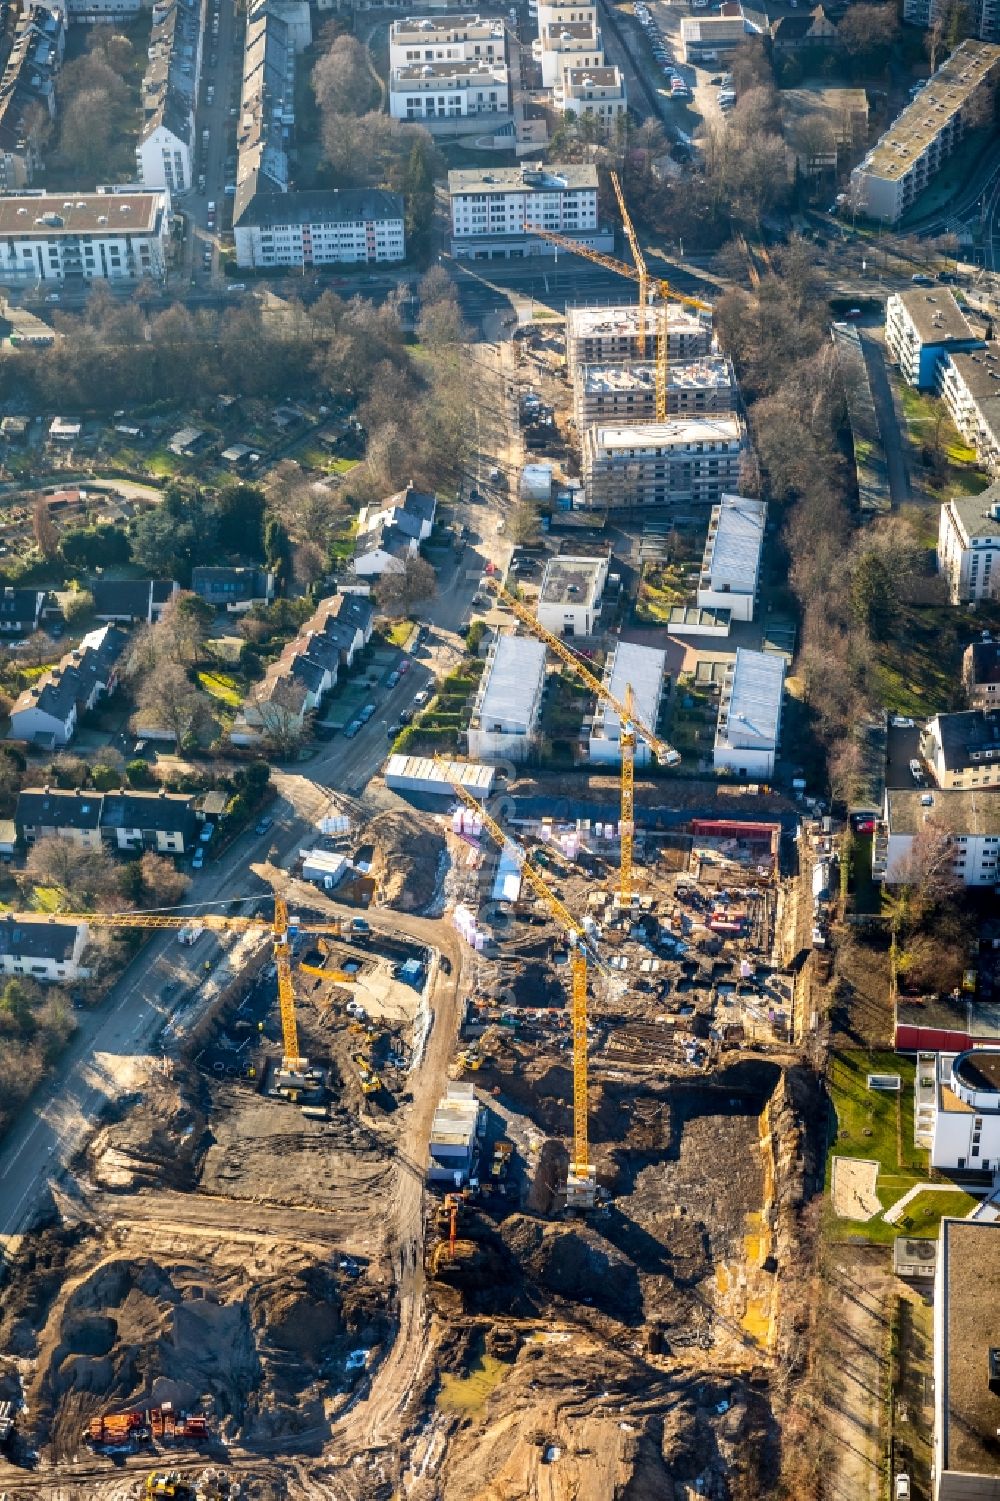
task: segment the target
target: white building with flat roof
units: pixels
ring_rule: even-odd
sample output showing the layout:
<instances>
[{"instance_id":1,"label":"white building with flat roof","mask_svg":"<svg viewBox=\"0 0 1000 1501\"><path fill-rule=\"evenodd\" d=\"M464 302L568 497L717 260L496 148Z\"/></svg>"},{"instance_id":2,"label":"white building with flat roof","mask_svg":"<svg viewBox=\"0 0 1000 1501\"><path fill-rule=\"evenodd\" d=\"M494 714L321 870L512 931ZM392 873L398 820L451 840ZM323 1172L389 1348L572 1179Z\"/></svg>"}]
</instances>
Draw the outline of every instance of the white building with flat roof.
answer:
<instances>
[{"instance_id":1,"label":"white building with flat roof","mask_svg":"<svg viewBox=\"0 0 1000 1501\"><path fill-rule=\"evenodd\" d=\"M30 193L0 197L0 277L17 282L36 281L82 285L92 281L136 281L145 277L164 278L170 230L170 197L166 191L109 192L103 193Z\"/></svg>"},{"instance_id":2,"label":"white building with flat roof","mask_svg":"<svg viewBox=\"0 0 1000 1501\"><path fill-rule=\"evenodd\" d=\"M1000 472L1000 343L991 340L978 349L966 352L946 353L938 364L938 381L940 394L962 436L975 449L979 462L995 476Z\"/></svg>"},{"instance_id":3,"label":"white building with flat roof","mask_svg":"<svg viewBox=\"0 0 1000 1501\"><path fill-rule=\"evenodd\" d=\"M589 21L583 22L561 22L540 30L539 37L532 49L541 65L543 87L553 89L561 83L564 70L577 67L596 68L603 66L605 61L600 27Z\"/></svg>"},{"instance_id":4,"label":"white building with flat roof","mask_svg":"<svg viewBox=\"0 0 1000 1501\"><path fill-rule=\"evenodd\" d=\"M948 354L977 349L985 343L983 337L970 326L952 291L948 287L935 286L930 288L914 287L887 298L885 329L887 351L906 382L920 389L932 390L940 384L942 363Z\"/></svg>"},{"instance_id":5,"label":"white building with flat roof","mask_svg":"<svg viewBox=\"0 0 1000 1501\"><path fill-rule=\"evenodd\" d=\"M851 177L851 198L856 211L873 219L896 223L948 160L970 129L990 127L993 120L992 87L1000 71L1000 45L968 39L963 40L854 170Z\"/></svg>"},{"instance_id":6,"label":"white building with flat roof","mask_svg":"<svg viewBox=\"0 0 1000 1501\"><path fill-rule=\"evenodd\" d=\"M653 361L630 364L600 364L579 366L574 373L574 418L579 432L598 423L645 422L656 421L656 368ZM670 361L667 374L667 416L692 415L733 410L736 384L730 362L722 354L709 354L692 359Z\"/></svg>"},{"instance_id":7,"label":"white building with flat roof","mask_svg":"<svg viewBox=\"0 0 1000 1501\"><path fill-rule=\"evenodd\" d=\"M627 690L631 686L633 713L655 733L663 694L666 652L632 643L619 642L608 659L603 678L604 686L622 703L625 699ZM621 723L618 713L605 701L600 701L595 713L589 741L589 753L591 761L603 764L621 764ZM650 764L652 751L640 736L635 743L634 764L640 767Z\"/></svg>"},{"instance_id":8,"label":"white building with flat roof","mask_svg":"<svg viewBox=\"0 0 1000 1501\"><path fill-rule=\"evenodd\" d=\"M739 648L734 662L727 670L721 694L713 758L716 771L730 772L750 781L773 776L779 740L786 664L784 658L778 654Z\"/></svg>"},{"instance_id":9,"label":"white building with flat roof","mask_svg":"<svg viewBox=\"0 0 1000 1501\"><path fill-rule=\"evenodd\" d=\"M767 505L759 500L724 493L719 504L713 508L697 592L697 604L700 609L728 609L732 620L749 621L753 619L757 597L767 511Z\"/></svg>"},{"instance_id":10,"label":"white building with flat roof","mask_svg":"<svg viewBox=\"0 0 1000 1501\"><path fill-rule=\"evenodd\" d=\"M555 253L555 247L531 234L534 228L551 229L593 249L614 250L614 233L599 223L597 169L591 164L455 169L448 174L453 255L469 259L501 259Z\"/></svg>"},{"instance_id":11,"label":"white building with flat roof","mask_svg":"<svg viewBox=\"0 0 1000 1501\"><path fill-rule=\"evenodd\" d=\"M617 119L627 111L627 94L624 76L616 65L576 66L564 66L560 80L554 85L553 100L556 111L580 118L590 115L599 125L603 133L608 133Z\"/></svg>"},{"instance_id":12,"label":"white building with flat roof","mask_svg":"<svg viewBox=\"0 0 1000 1501\"><path fill-rule=\"evenodd\" d=\"M478 763L448 761L443 763L434 758L414 755L392 754L387 760L384 771L385 785L395 791L454 797L452 784L457 783L473 796L482 799L491 795L495 777L494 767Z\"/></svg>"},{"instance_id":13,"label":"white building with flat roof","mask_svg":"<svg viewBox=\"0 0 1000 1501\"><path fill-rule=\"evenodd\" d=\"M977 496L955 496L941 507L937 548L938 568L947 582L951 603L966 603L994 597L1000 577L1000 481Z\"/></svg>"},{"instance_id":14,"label":"white building with flat roof","mask_svg":"<svg viewBox=\"0 0 1000 1501\"><path fill-rule=\"evenodd\" d=\"M475 760L508 760L519 763L527 758L537 735L545 676L545 645L532 637L504 635L496 639L489 653L476 696L468 732L469 754Z\"/></svg>"},{"instance_id":15,"label":"white building with flat roof","mask_svg":"<svg viewBox=\"0 0 1000 1501\"><path fill-rule=\"evenodd\" d=\"M932 1167L953 1171L972 1170L986 1172L1000 1171L1000 1047L979 1047L960 1053L938 1052L931 1160Z\"/></svg>"},{"instance_id":16,"label":"white building with flat roof","mask_svg":"<svg viewBox=\"0 0 1000 1501\"><path fill-rule=\"evenodd\" d=\"M589 636L594 633L600 616L603 593L608 573L608 557L555 556L546 565L536 606L536 618L545 629L557 636Z\"/></svg>"},{"instance_id":17,"label":"white building with flat roof","mask_svg":"<svg viewBox=\"0 0 1000 1501\"><path fill-rule=\"evenodd\" d=\"M389 74L399 68L429 62L506 62L506 36L503 20L495 18L484 18L477 14L460 13L410 17L392 21L389 33Z\"/></svg>"},{"instance_id":18,"label":"white building with flat roof","mask_svg":"<svg viewBox=\"0 0 1000 1501\"><path fill-rule=\"evenodd\" d=\"M597 424L582 436L582 471L587 509L632 509L657 505L716 504L724 492L736 490L739 480L745 438L742 420L735 413L701 417L679 417L663 423L639 423L631 426Z\"/></svg>"},{"instance_id":19,"label":"white building with flat roof","mask_svg":"<svg viewBox=\"0 0 1000 1501\"><path fill-rule=\"evenodd\" d=\"M994 886L1000 881L1000 790L994 788L911 788L887 789L882 817L876 822L872 851L872 875L890 885L912 880L910 858L915 841L924 829L931 828L949 835L952 873L965 886Z\"/></svg>"},{"instance_id":20,"label":"white building with flat roof","mask_svg":"<svg viewBox=\"0 0 1000 1501\"><path fill-rule=\"evenodd\" d=\"M442 61L403 64L391 72L389 78L389 114L396 119L444 127L449 120L458 121L469 117L494 116L506 117L510 110L510 86L508 70L505 62L484 60Z\"/></svg>"},{"instance_id":21,"label":"white building with flat roof","mask_svg":"<svg viewBox=\"0 0 1000 1501\"><path fill-rule=\"evenodd\" d=\"M941 1220L933 1301L934 1429L932 1501L996 1501L1000 1494L1000 1445L997 1435L1000 1400L1000 1218L946 1219Z\"/></svg>"},{"instance_id":22,"label":"white building with flat roof","mask_svg":"<svg viewBox=\"0 0 1000 1501\"><path fill-rule=\"evenodd\" d=\"M567 308L565 328L566 355L569 374L574 380L579 367L590 365L632 365L652 355L656 328L652 315L645 319L645 355L640 355L640 325L638 304L622 304L612 306ZM713 340L711 312L692 312L679 303L670 303L667 310L668 357L670 362L692 360L711 352Z\"/></svg>"},{"instance_id":23,"label":"white building with flat roof","mask_svg":"<svg viewBox=\"0 0 1000 1501\"><path fill-rule=\"evenodd\" d=\"M448 1084L433 1116L429 1144L428 1181L460 1187L467 1180L472 1166L480 1109L473 1084L457 1081Z\"/></svg>"}]
</instances>

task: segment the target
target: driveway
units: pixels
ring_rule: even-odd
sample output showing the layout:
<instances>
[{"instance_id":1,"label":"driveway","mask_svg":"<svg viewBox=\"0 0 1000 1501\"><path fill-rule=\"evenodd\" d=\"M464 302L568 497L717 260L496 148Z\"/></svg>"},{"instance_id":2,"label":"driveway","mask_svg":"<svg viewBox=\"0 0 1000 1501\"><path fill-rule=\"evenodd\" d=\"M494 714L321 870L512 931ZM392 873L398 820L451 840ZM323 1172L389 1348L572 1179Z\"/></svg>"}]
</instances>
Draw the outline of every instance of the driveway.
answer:
<instances>
[{"instance_id":1,"label":"driveway","mask_svg":"<svg viewBox=\"0 0 1000 1501\"><path fill-rule=\"evenodd\" d=\"M861 341L886 462L886 467L892 505L897 508L912 499L904 436L886 363L881 331L865 329L861 334Z\"/></svg>"}]
</instances>

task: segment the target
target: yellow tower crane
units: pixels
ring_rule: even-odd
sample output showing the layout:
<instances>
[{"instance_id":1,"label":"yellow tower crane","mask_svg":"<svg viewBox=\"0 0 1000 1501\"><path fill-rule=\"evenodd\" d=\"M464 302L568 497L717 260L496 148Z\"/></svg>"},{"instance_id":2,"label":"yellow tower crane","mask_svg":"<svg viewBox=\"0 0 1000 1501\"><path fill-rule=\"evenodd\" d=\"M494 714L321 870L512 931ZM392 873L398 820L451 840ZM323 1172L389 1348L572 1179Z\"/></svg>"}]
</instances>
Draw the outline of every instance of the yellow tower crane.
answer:
<instances>
[{"instance_id":1,"label":"yellow tower crane","mask_svg":"<svg viewBox=\"0 0 1000 1501\"><path fill-rule=\"evenodd\" d=\"M635 265L631 265L605 253L591 249L558 232L537 228L531 232L564 250L638 283L639 294L637 344L640 358L646 358L646 318L650 303L650 288L655 287L660 299L654 310L656 325L655 387L656 395L656 421L665 422L668 415L669 348L668 303L674 301L701 311L712 312L712 304L671 290L667 280L650 276L642 250L628 211L617 174L612 172L611 177L625 232Z\"/></svg>"},{"instance_id":2,"label":"yellow tower crane","mask_svg":"<svg viewBox=\"0 0 1000 1501\"><path fill-rule=\"evenodd\" d=\"M675 749L659 737L634 713L631 685L627 686L624 701L618 699L563 640L549 632L526 607L495 578L489 577L488 583L521 623L577 674L599 701L607 704L616 712L620 720L621 776L621 818L620 903L626 909L631 906L633 891L634 791L634 754L637 737L641 737L661 764L673 767L680 763L681 757Z\"/></svg>"},{"instance_id":3,"label":"yellow tower crane","mask_svg":"<svg viewBox=\"0 0 1000 1501\"><path fill-rule=\"evenodd\" d=\"M83 924L95 929L130 929L180 930L195 921L198 926L216 932L244 933L270 931L272 936L283 1044L282 1073L291 1076L303 1075L308 1068L308 1060L300 1054L291 967L290 926L286 901L275 896L273 922L256 918L207 914L181 916L160 910L113 913L58 913L59 922ZM313 934L340 936L341 923L303 922L296 920L291 924L296 930ZM21 914L24 918L37 920L37 914Z\"/></svg>"},{"instance_id":4,"label":"yellow tower crane","mask_svg":"<svg viewBox=\"0 0 1000 1501\"><path fill-rule=\"evenodd\" d=\"M517 860L522 875L564 928L570 943L572 1037L573 1047L573 1112L574 1146L567 1181L567 1208L588 1208L593 1206L596 1192L596 1170L590 1162L588 1129L587 990L588 970L586 952L588 938L585 930L548 886L523 849L509 837L473 796L460 784L449 779L453 792L474 812L482 818L484 826L500 848L509 847Z\"/></svg>"}]
</instances>

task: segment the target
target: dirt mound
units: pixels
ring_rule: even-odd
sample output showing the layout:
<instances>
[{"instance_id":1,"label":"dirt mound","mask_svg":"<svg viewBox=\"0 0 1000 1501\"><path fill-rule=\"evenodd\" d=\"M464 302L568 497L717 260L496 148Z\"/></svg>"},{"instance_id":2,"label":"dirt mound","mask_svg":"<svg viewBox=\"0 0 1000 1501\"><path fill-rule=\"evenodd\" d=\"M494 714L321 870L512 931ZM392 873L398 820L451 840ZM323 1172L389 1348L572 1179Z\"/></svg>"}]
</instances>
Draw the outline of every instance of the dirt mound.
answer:
<instances>
[{"instance_id":1,"label":"dirt mound","mask_svg":"<svg viewBox=\"0 0 1000 1501\"><path fill-rule=\"evenodd\" d=\"M158 1073L152 1073L139 1101L132 1097L120 1102L118 1117L100 1129L90 1143L87 1154L90 1173L97 1186L120 1191L150 1186L189 1187L193 1181L194 1162L204 1143L205 1115L184 1098L178 1086Z\"/></svg>"},{"instance_id":2,"label":"dirt mound","mask_svg":"<svg viewBox=\"0 0 1000 1501\"><path fill-rule=\"evenodd\" d=\"M524 1215L513 1215L503 1224L500 1234L507 1248L517 1259L527 1276L548 1292L576 1301L591 1303L617 1319L631 1321L641 1310L641 1296L635 1267L590 1226L545 1223Z\"/></svg>"},{"instance_id":3,"label":"dirt mound","mask_svg":"<svg viewBox=\"0 0 1000 1501\"><path fill-rule=\"evenodd\" d=\"M325 1267L314 1267L287 1278L277 1278L254 1289L250 1300L255 1328L277 1349L294 1352L313 1365L319 1365L327 1348L344 1330L340 1293L333 1273Z\"/></svg>"},{"instance_id":4,"label":"dirt mound","mask_svg":"<svg viewBox=\"0 0 1000 1501\"><path fill-rule=\"evenodd\" d=\"M377 815L366 828L366 838L375 846L370 874L376 883L379 903L407 911L420 910L429 904L434 895L445 848L444 837L416 815L394 810Z\"/></svg>"}]
</instances>

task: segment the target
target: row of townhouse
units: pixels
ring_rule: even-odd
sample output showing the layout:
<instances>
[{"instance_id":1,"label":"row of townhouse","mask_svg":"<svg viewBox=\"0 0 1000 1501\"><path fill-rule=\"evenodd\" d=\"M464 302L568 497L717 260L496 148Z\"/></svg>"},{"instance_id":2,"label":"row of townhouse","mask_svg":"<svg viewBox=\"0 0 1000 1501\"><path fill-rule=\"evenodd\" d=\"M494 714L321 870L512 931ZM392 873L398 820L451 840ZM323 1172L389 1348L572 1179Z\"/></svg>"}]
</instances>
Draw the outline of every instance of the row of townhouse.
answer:
<instances>
[{"instance_id":1,"label":"row of townhouse","mask_svg":"<svg viewBox=\"0 0 1000 1501\"><path fill-rule=\"evenodd\" d=\"M546 166L493 167L486 169L455 169L448 173L452 254L459 259L519 259L527 256L555 254L555 247L532 232L539 229L554 231L594 250L611 251L615 248L612 230L600 224L597 168L591 164L554 164Z\"/></svg>"},{"instance_id":2,"label":"row of townhouse","mask_svg":"<svg viewBox=\"0 0 1000 1501\"><path fill-rule=\"evenodd\" d=\"M389 572L403 572L408 559L417 556L421 543L431 536L437 507L436 496L418 491L410 483L405 489L375 505L363 507L359 513L354 568L355 575L366 578L377 577Z\"/></svg>"},{"instance_id":3,"label":"row of townhouse","mask_svg":"<svg viewBox=\"0 0 1000 1501\"><path fill-rule=\"evenodd\" d=\"M375 610L370 600L357 594L338 594L323 600L295 639L283 651L245 701L234 723L231 738L235 744L253 745L300 730L336 684L342 670L349 670L358 654L371 638Z\"/></svg>"},{"instance_id":4,"label":"row of townhouse","mask_svg":"<svg viewBox=\"0 0 1000 1501\"><path fill-rule=\"evenodd\" d=\"M968 39L961 42L851 174L851 201L856 212L894 225L941 170L970 131L989 128L993 121L993 91L1000 72L1000 46L990 42Z\"/></svg>"},{"instance_id":5,"label":"row of townhouse","mask_svg":"<svg viewBox=\"0 0 1000 1501\"><path fill-rule=\"evenodd\" d=\"M532 54L541 71L543 87L551 91L554 111L561 115L591 116L605 136L613 129L615 122L627 112L627 92L624 76L618 66L607 62L596 4L584 0L539 0L537 11L538 37L532 42Z\"/></svg>"},{"instance_id":6,"label":"row of townhouse","mask_svg":"<svg viewBox=\"0 0 1000 1501\"><path fill-rule=\"evenodd\" d=\"M52 121L56 114L55 83L65 52L65 23L59 12L44 5L15 0L15 4L2 6L6 26L12 29L11 45L0 81L0 191L11 192L29 186L40 164L39 150L45 124Z\"/></svg>"},{"instance_id":7,"label":"row of townhouse","mask_svg":"<svg viewBox=\"0 0 1000 1501\"><path fill-rule=\"evenodd\" d=\"M18 696L10 710L10 737L47 749L65 746L72 740L80 717L94 707L100 699L113 693L118 681L121 661L128 639L124 632L109 624L89 633L74 650Z\"/></svg>"},{"instance_id":8,"label":"row of townhouse","mask_svg":"<svg viewBox=\"0 0 1000 1501\"><path fill-rule=\"evenodd\" d=\"M195 794L123 789L104 793L81 789L67 790L46 787L24 789L19 795L14 820L17 839L28 848L37 840L49 836L65 839L81 849L98 850L104 847L123 853L151 851L165 855L183 856L195 847L206 822L197 809Z\"/></svg>"},{"instance_id":9,"label":"row of townhouse","mask_svg":"<svg viewBox=\"0 0 1000 1501\"><path fill-rule=\"evenodd\" d=\"M0 197L0 278L13 283L38 282L83 286L92 281L127 282L148 278L162 280L166 271L171 226L170 197L166 191L108 188L71 196L32 189Z\"/></svg>"},{"instance_id":10,"label":"row of townhouse","mask_svg":"<svg viewBox=\"0 0 1000 1501\"><path fill-rule=\"evenodd\" d=\"M107 622L124 624L155 623L179 592L179 584L175 580L145 578L113 579L98 577L89 586L94 602L94 617ZM254 605L271 603L275 594L275 575L267 569L253 566L206 566L193 568L190 592L219 611L233 614L242 612ZM0 628L2 628L2 600L0 600Z\"/></svg>"},{"instance_id":11,"label":"row of townhouse","mask_svg":"<svg viewBox=\"0 0 1000 1501\"><path fill-rule=\"evenodd\" d=\"M510 117L511 101L505 26L501 19L461 14L408 17L391 23L389 38L389 113L395 119L421 122L437 134L455 129L454 122L484 116L502 117L492 122L497 126Z\"/></svg>"},{"instance_id":12,"label":"row of townhouse","mask_svg":"<svg viewBox=\"0 0 1000 1501\"><path fill-rule=\"evenodd\" d=\"M142 83L142 129L136 150L137 180L146 187L165 188L174 193L183 193L193 186L195 158L195 114L201 70L207 0L157 0L153 8L148 60Z\"/></svg>"},{"instance_id":13,"label":"row of townhouse","mask_svg":"<svg viewBox=\"0 0 1000 1501\"><path fill-rule=\"evenodd\" d=\"M296 56L312 43L308 0L258 0L249 7L237 132L237 167L233 214L234 241L237 265L246 270L343 264L399 262L406 257L403 195L380 189L342 189L299 191L292 189L289 152L294 137Z\"/></svg>"}]
</instances>

